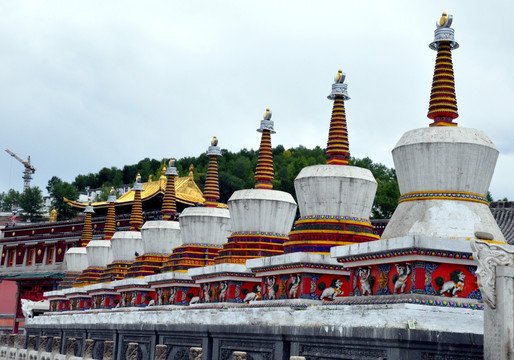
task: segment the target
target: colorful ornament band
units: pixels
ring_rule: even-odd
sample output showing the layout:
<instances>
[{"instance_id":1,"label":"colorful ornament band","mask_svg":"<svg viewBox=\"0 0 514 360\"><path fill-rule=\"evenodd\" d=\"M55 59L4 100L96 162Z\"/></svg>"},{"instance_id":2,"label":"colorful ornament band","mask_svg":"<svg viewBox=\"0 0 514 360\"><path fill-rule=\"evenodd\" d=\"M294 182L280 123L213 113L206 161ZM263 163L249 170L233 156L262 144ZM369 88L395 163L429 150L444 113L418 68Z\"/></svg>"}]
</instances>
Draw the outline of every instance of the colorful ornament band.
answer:
<instances>
[{"instance_id":1,"label":"colorful ornament band","mask_svg":"<svg viewBox=\"0 0 514 360\"><path fill-rule=\"evenodd\" d=\"M217 155L209 155L209 161L204 192L205 203L203 204L207 207L217 207L217 201L220 197L219 188L218 168L217 159Z\"/></svg>"},{"instance_id":2,"label":"colorful ornament band","mask_svg":"<svg viewBox=\"0 0 514 360\"><path fill-rule=\"evenodd\" d=\"M399 203L407 201L424 200L455 200L476 202L484 204L490 206L486 196L479 194L467 192L412 192L402 195L399 200Z\"/></svg>"},{"instance_id":3,"label":"colorful ornament band","mask_svg":"<svg viewBox=\"0 0 514 360\"><path fill-rule=\"evenodd\" d=\"M142 227L143 223L142 205L141 196L141 190L135 190L134 199L134 201L131 214L130 223L130 230L133 231L140 231Z\"/></svg>"},{"instance_id":4,"label":"colorful ornament band","mask_svg":"<svg viewBox=\"0 0 514 360\"><path fill-rule=\"evenodd\" d=\"M255 186L256 189L272 189L273 187L272 182L274 178L273 160L272 155L271 141L270 130L263 129L262 132L261 141L256 169L255 174L256 185Z\"/></svg>"},{"instance_id":5,"label":"colorful ornament band","mask_svg":"<svg viewBox=\"0 0 514 360\"><path fill-rule=\"evenodd\" d=\"M335 95L335 97L330 125L329 136L327 147L328 164L337 165L347 165L350 158L349 147L346 118L344 104L344 99L343 95Z\"/></svg>"},{"instance_id":6,"label":"colorful ornament band","mask_svg":"<svg viewBox=\"0 0 514 360\"><path fill-rule=\"evenodd\" d=\"M451 53L451 46L449 41L441 41L439 44L434 73L428 114L428 118L435 120L429 126L457 126L452 121L458 117L457 103L456 99L453 67Z\"/></svg>"},{"instance_id":7,"label":"colorful ornament band","mask_svg":"<svg viewBox=\"0 0 514 360\"><path fill-rule=\"evenodd\" d=\"M307 215L309 216L304 216L299 218L296 222L296 223L305 222L303 221L322 220L330 220L341 221L350 222L361 223L369 225L371 225L371 221L368 219L364 218L352 217L348 216L326 215Z\"/></svg>"},{"instance_id":8,"label":"colorful ornament band","mask_svg":"<svg viewBox=\"0 0 514 360\"><path fill-rule=\"evenodd\" d=\"M87 212L86 214L81 241L81 245L82 247L86 247L88 243L92 240L92 225L91 216L92 218L91 212Z\"/></svg>"},{"instance_id":9,"label":"colorful ornament band","mask_svg":"<svg viewBox=\"0 0 514 360\"><path fill-rule=\"evenodd\" d=\"M114 202L110 202L109 205L105 224L104 229L104 235L103 239L106 240L110 240L114 234L115 232L115 206Z\"/></svg>"},{"instance_id":10,"label":"colorful ornament band","mask_svg":"<svg viewBox=\"0 0 514 360\"><path fill-rule=\"evenodd\" d=\"M170 174L167 178L165 193L162 205L162 216L163 220L169 220L177 213L176 206L175 182L175 175Z\"/></svg>"}]
</instances>

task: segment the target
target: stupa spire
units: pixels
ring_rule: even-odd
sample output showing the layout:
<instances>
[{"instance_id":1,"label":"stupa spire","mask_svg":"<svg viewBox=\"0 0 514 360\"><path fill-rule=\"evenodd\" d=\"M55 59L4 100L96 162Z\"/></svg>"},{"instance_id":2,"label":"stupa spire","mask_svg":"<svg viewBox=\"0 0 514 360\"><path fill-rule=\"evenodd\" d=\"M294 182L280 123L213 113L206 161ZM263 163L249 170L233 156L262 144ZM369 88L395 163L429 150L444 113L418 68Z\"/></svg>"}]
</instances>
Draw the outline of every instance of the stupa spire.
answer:
<instances>
[{"instance_id":1,"label":"stupa spire","mask_svg":"<svg viewBox=\"0 0 514 360\"><path fill-rule=\"evenodd\" d=\"M332 86L332 92L327 98L334 101L331 119L327 149L327 163L333 165L347 165L350 157L346 118L344 105L344 101L350 99L347 92L347 84L344 84L346 74L339 70L335 78L335 82Z\"/></svg>"},{"instance_id":2,"label":"stupa spire","mask_svg":"<svg viewBox=\"0 0 514 360\"><path fill-rule=\"evenodd\" d=\"M269 108L267 108L262 121L261 119L261 127L256 131L262 133L257 164L255 174L256 185L255 186L256 189L272 189L273 187L274 172L271 142L271 134L275 132L273 127L274 123L271 119L272 113Z\"/></svg>"},{"instance_id":3,"label":"stupa spire","mask_svg":"<svg viewBox=\"0 0 514 360\"><path fill-rule=\"evenodd\" d=\"M217 207L217 201L220 197L219 188L219 184L218 167L217 158L221 156L221 152L220 147L217 146L218 140L215 135L211 142L211 146L209 147L207 152L207 156L209 156L209 162L207 171L206 180L204 191L204 195L205 201L204 205L207 207Z\"/></svg>"},{"instance_id":4,"label":"stupa spire","mask_svg":"<svg viewBox=\"0 0 514 360\"><path fill-rule=\"evenodd\" d=\"M458 126L452 121L458 117L457 104L455 90L454 75L451 50L456 49L460 46L454 39L454 31L451 27L453 16L443 12L440 21L436 23L435 37L433 42L428 46L433 50L437 51L437 55L434 73L428 114L428 118L434 120L429 126Z\"/></svg>"},{"instance_id":5,"label":"stupa spire","mask_svg":"<svg viewBox=\"0 0 514 360\"><path fill-rule=\"evenodd\" d=\"M103 239L106 240L110 240L114 234L115 232L115 208L116 196L115 192L114 187L111 187L110 194L107 200L109 204L106 220L104 228L104 235Z\"/></svg>"},{"instance_id":6,"label":"stupa spire","mask_svg":"<svg viewBox=\"0 0 514 360\"><path fill-rule=\"evenodd\" d=\"M94 211L92 204L91 198L88 199L88 204L84 210L85 218L82 236L80 245L83 247L86 247L88 243L92 240L92 222L91 218Z\"/></svg>"},{"instance_id":7,"label":"stupa spire","mask_svg":"<svg viewBox=\"0 0 514 360\"><path fill-rule=\"evenodd\" d=\"M177 170L175 166L175 161L172 157L169 161L169 165L166 172L167 177L165 193L162 206L162 216L163 220L174 220L175 216L177 212L176 205L175 180L175 177L178 176Z\"/></svg>"},{"instance_id":8,"label":"stupa spire","mask_svg":"<svg viewBox=\"0 0 514 360\"><path fill-rule=\"evenodd\" d=\"M141 197L141 193L143 190L143 185L141 182L141 175L138 173L136 177L136 181L133 188L134 192L134 200L132 208L131 216L130 221L130 231L140 231L143 224L142 204Z\"/></svg>"}]
</instances>

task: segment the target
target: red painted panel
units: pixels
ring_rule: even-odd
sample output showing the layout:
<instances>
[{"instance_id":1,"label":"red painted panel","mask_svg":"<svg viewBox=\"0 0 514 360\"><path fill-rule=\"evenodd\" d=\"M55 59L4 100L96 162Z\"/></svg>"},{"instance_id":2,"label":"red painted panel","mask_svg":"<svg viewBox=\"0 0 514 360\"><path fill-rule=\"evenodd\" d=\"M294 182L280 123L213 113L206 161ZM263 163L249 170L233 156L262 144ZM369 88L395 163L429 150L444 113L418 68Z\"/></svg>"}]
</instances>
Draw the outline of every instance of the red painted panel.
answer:
<instances>
[{"instance_id":1,"label":"red painted panel","mask_svg":"<svg viewBox=\"0 0 514 360\"><path fill-rule=\"evenodd\" d=\"M17 286L15 281L10 281L4 280L0 282L0 299L1 297L0 306L0 313L12 314L14 312L16 301Z\"/></svg>"},{"instance_id":2,"label":"red painted panel","mask_svg":"<svg viewBox=\"0 0 514 360\"><path fill-rule=\"evenodd\" d=\"M66 245L64 241L62 239L60 242L59 240L56 246L56 257L55 261L56 263L60 263L63 262L65 253L66 251Z\"/></svg>"},{"instance_id":3,"label":"red painted panel","mask_svg":"<svg viewBox=\"0 0 514 360\"><path fill-rule=\"evenodd\" d=\"M22 245L24 244L18 244L16 251L16 265L23 265L24 261L25 251L25 247Z\"/></svg>"},{"instance_id":4,"label":"red painted panel","mask_svg":"<svg viewBox=\"0 0 514 360\"><path fill-rule=\"evenodd\" d=\"M38 243L36 246L35 263L37 264L41 264L43 261L45 254L45 248L43 243Z\"/></svg>"},{"instance_id":5,"label":"red painted panel","mask_svg":"<svg viewBox=\"0 0 514 360\"><path fill-rule=\"evenodd\" d=\"M7 250L5 246L4 246L2 250L2 252L1 265L3 266L5 262L7 255Z\"/></svg>"}]
</instances>

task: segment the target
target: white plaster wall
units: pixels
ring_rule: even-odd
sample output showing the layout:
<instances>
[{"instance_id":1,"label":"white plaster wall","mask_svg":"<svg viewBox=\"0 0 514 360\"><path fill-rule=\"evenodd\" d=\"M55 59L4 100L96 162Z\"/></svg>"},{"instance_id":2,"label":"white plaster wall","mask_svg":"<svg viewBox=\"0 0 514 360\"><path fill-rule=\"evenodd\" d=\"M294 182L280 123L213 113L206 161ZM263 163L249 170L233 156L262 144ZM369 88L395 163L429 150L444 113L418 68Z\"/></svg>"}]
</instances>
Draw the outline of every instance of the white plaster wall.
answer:
<instances>
[{"instance_id":1,"label":"white plaster wall","mask_svg":"<svg viewBox=\"0 0 514 360\"><path fill-rule=\"evenodd\" d=\"M251 189L235 191L228 202L229 209L232 222L232 231L253 231L272 232L286 234L290 231L295 217L297 205L292 196L288 193L275 190Z\"/></svg>"},{"instance_id":2,"label":"white plaster wall","mask_svg":"<svg viewBox=\"0 0 514 360\"><path fill-rule=\"evenodd\" d=\"M141 233L137 231L121 231L115 233L111 239L111 244L113 256L113 261L131 261L135 260L135 252L139 253L139 255L143 255L143 247L142 242Z\"/></svg>"},{"instance_id":3,"label":"white plaster wall","mask_svg":"<svg viewBox=\"0 0 514 360\"><path fill-rule=\"evenodd\" d=\"M428 127L410 131L404 134L392 151L401 194L417 191L463 191L477 193L483 195L487 194L498 156L498 150L484 132L474 129L458 127Z\"/></svg>"},{"instance_id":4,"label":"white plaster wall","mask_svg":"<svg viewBox=\"0 0 514 360\"><path fill-rule=\"evenodd\" d=\"M91 240L86 247L87 253L88 263L90 267L105 267L109 264L113 262L113 255L111 246L111 242L107 240Z\"/></svg>"},{"instance_id":5,"label":"white plaster wall","mask_svg":"<svg viewBox=\"0 0 514 360\"><path fill-rule=\"evenodd\" d=\"M227 242L227 238L231 233L230 213L228 209L203 207L188 207L182 212L179 218L183 244L204 244L221 245Z\"/></svg>"},{"instance_id":6,"label":"white plaster wall","mask_svg":"<svg viewBox=\"0 0 514 360\"><path fill-rule=\"evenodd\" d=\"M392 238L411 235L419 235L433 237L467 239L475 238L475 232L479 231L491 233L494 237L494 241L506 241L494 218L488 206L484 204L474 202L453 200L417 200L404 202L399 204L382 235L382 239Z\"/></svg>"},{"instance_id":7,"label":"white plaster wall","mask_svg":"<svg viewBox=\"0 0 514 360\"><path fill-rule=\"evenodd\" d=\"M377 184L371 172L367 169L350 166L324 165L317 165L304 168L301 170L294 183L301 216L316 215L325 215L348 216L363 218L369 218L373 202L377 187Z\"/></svg>"},{"instance_id":8,"label":"white plaster wall","mask_svg":"<svg viewBox=\"0 0 514 360\"><path fill-rule=\"evenodd\" d=\"M144 253L160 253L167 254L172 253L173 249L181 245L181 239L180 226L178 221L147 221L143 226L141 232Z\"/></svg>"},{"instance_id":9,"label":"white plaster wall","mask_svg":"<svg viewBox=\"0 0 514 360\"><path fill-rule=\"evenodd\" d=\"M87 255L86 248L82 247L69 248L66 252L64 257L64 261L67 271L80 272L88 267L88 260Z\"/></svg>"}]
</instances>

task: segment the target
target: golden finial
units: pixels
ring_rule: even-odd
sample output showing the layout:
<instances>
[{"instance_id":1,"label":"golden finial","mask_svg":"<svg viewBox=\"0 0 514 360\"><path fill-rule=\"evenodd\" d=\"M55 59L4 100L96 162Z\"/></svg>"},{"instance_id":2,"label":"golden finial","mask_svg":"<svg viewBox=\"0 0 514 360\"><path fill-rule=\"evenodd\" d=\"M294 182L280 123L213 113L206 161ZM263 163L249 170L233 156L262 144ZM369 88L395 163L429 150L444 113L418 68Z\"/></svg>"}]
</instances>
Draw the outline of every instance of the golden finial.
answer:
<instances>
[{"instance_id":1,"label":"golden finial","mask_svg":"<svg viewBox=\"0 0 514 360\"><path fill-rule=\"evenodd\" d=\"M88 205L91 206L92 204L92 199L90 196L88 199Z\"/></svg>"},{"instance_id":2,"label":"golden finial","mask_svg":"<svg viewBox=\"0 0 514 360\"><path fill-rule=\"evenodd\" d=\"M111 187L110 191L110 195L112 196L115 195L115 191L114 187Z\"/></svg>"},{"instance_id":3,"label":"golden finial","mask_svg":"<svg viewBox=\"0 0 514 360\"><path fill-rule=\"evenodd\" d=\"M266 108L266 111L264 115L264 120L270 120L272 115L272 113L269 108Z\"/></svg>"},{"instance_id":4,"label":"golden finial","mask_svg":"<svg viewBox=\"0 0 514 360\"><path fill-rule=\"evenodd\" d=\"M193 171L194 169L194 165L192 164L190 164L189 169L189 178L193 179L194 177Z\"/></svg>"},{"instance_id":5,"label":"golden finial","mask_svg":"<svg viewBox=\"0 0 514 360\"><path fill-rule=\"evenodd\" d=\"M163 163L161 171L161 177L164 176L165 176L166 170L166 165L164 160Z\"/></svg>"},{"instance_id":6,"label":"golden finial","mask_svg":"<svg viewBox=\"0 0 514 360\"><path fill-rule=\"evenodd\" d=\"M448 21L448 16L446 12L443 12L441 18L439 22L439 25L442 26Z\"/></svg>"},{"instance_id":7,"label":"golden finial","mask_svg":"<svg viewBox=\"0 0 514 360\"><path fill-rule=\"evenodd\" d=\"M341 69L339 69L337 74L335 78L335 82L338 83L343 83L345 78L345 74L343 73Z\"/></svg>"},{"instance_id":8,"label":"golden finial","mask_svg":"<svg viewBox=\"0 0 514 360\"><path fill-rule=\"evenodd\" d=\"M141 176L139 172L138 172L136 176L136 183L141 183Z\"/></svg>"},{"instance_id":9,"label":"golden finial","mask_svg":"<svg viewBox=\"0 0 514 360\"><path fill-rule=\"evenodd\" d=\"M152 182L153 178L153 174L150 174L148 180L148 182Z\"/></svg>"},{"instance_id":10,"label":"golden finial","mask_svg":"<svg viewBox=\"0 0 514 360\"><path fill-rule=\"evenodd\" d=\"M174 167L175 165L175 160L172 156L169 161L169 167Z\"/></svg>"},{"instance_id":11,"label":"golden finial","mask_svg":"<svg viewBox=\"0 0 514 360\"><path fill-rule=\"evenodd\" d=\"M212 147L213 146L217 146L218 142L217 138L215 137L217 136L214 136L211 142Z\"/></svg>"}]
</instances>

